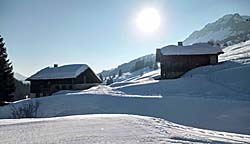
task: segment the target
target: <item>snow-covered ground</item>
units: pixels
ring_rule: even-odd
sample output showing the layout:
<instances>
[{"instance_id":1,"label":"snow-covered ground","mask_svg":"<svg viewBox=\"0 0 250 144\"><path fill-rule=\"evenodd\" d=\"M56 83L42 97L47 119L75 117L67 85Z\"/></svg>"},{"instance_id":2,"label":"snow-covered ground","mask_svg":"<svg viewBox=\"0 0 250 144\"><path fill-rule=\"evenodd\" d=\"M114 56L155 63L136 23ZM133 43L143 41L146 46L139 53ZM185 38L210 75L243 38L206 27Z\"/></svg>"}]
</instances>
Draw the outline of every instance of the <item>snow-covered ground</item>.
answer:
<instances>
[{"instance_id":1,"label":"snow-covered ground","mask_svg":"<svg viewBox=\"0 0 250 144\"><path fill-rule=\"evenodd\" d=\"M237 46L244 50L249 48L248 42L225 48L225 53L220 58L220 64L216 65L197 68L190 71L180 78L171 80L154 80L154 78L158 78L160 74L160 70L151 71L141 75L133 75L128 79L117 82L109 86L102 86L94 87L88 90L82 91L61 91L51 96L31 99L40 103L38 111L38 117L53 117L74 115L87 114L131 114L148 116L162 118L179 124L206 129L223 131L246 134L250 135L250 79L249 75L250 71L250 67L248 57L237 51ZM11 130L16 131L12 127L18 126L26 128L31 126L33 131L38 131L35 124L46 123L47 119L41 119L46 122L33 122L41 120L35 119L27 123L15 125L16 124L5 124L11 122L18 122L23 120L1 120L0 133L4 133L5 130ZM11 109L13 105L17 107L32 100L23 100L0 108L0 118L11 118ZM177 136L176 140L186 141L187 140L200 143L213 142L204 140L198 141L192 138L185 138ZM105 138L102 134L98 133L91 138L101 139ZM166 140L163 135L163 142L171 139L166 132ZM55 117L54 121L62 121ZM62 134L68 134L58 132L58 137ZM229 137L221 135L225 140ZM23 134L19 138L24 140ZM141 139L150 140L150 137ZM111 119L116 124L116 119ZM34 136L31 133L26 136ZM123 127L127 126L125 122ZM161 137L155 136L161 140ZM75 131L71 133L77 134ZM191 135L187 133L185 136ZM123 118L118 118L122 121ZM81 121L76 119L74 121ZM243 141L242 138L239 142ZM23 131L21 127L20 131Z\"/></svg>"},{"instance_id":2,"label":"snow-covered ground","mask_svg":"<svg viewBox=\"0 0 250 144\"><path fill-rule=\"evenodd\" d=\"M249 143L250 139L250 135L244 135L206 130L183 126L163 120L164 119L132 115L122 115L114 114L112 115L95 115L73 116L52 118L38 119L0 120L0 135L1 143L17 143L21 144L32 143L96 143L100 144L105 143L120 143L118 144L126 143L130 144L139 143L181 143L185 144L194 143L245 143Z\"/></svg>"},{"instance_id":3,"label":"snow-covered ground","mask_svg":"<svg viewBox=\"0 0 250 144\"><path fill-rule=\"evenodd\" d=\"M248 83L250 79L248 76L249 65L240 65L229 62L225 62L218 65L199 68L191 71L181 78L172 80L152 80L152 76L159 76L159 70L154 71L145 74L138 78L134 78L129 81L114 84L113 87L103 86L94 87L88 90L82 91L61 91L52 96L33 99L40 103L38 117L48 117L63 116L85 114L106 114L113 113L142 115L163 118L179 124L208 129L240 133L250 134L250 97ZM7 118L11 117L11 105L0 108L0 118ZM238 72L237 81L229 74ZM12 104L18 106L26 102L26 100ZM239 83L238 87L233 86Z\"/></svg>"}]
</instances>

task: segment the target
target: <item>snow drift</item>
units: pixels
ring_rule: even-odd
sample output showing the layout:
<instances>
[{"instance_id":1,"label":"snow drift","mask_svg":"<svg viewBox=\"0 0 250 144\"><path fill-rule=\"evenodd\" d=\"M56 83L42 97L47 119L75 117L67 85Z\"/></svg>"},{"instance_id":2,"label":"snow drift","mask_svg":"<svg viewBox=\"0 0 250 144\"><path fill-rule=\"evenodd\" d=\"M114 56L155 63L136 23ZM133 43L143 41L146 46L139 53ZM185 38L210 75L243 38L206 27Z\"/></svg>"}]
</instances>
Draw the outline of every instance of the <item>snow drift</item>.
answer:
<instances>
[{"instance_id":1,"label":"snow drift","mask_svg":"<svg viewBox=\"0 0 250 144\"><path fill-rule=\"evenodd\" d=\"M192 143L248 143L250 140L250 136L230 133L212 131L183 126L166 121L162 119L131 115L85 115L83 116L76 116L52 118L40 119L31 119L9 120L0 120L0 138L2 143L78 143L129 143L127 144L136 143L183 143L187 144Z\"/></svg>"}]
</instances>

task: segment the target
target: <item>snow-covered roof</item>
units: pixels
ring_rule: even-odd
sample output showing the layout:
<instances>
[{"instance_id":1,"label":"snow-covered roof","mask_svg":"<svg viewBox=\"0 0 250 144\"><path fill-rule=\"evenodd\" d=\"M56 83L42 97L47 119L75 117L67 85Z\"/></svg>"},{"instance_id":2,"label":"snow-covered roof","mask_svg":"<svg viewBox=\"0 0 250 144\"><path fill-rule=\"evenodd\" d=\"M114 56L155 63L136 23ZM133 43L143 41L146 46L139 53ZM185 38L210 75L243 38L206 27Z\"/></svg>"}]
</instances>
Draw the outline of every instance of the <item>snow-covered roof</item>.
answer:
<instances>
[{"instance_id":1,"label":"snow-covered roof","mask_svg":"<svg viewBox=\"0 0 250 144\"><path fill-rule=\"evenodd\" d=\"M211 44L205 43L196 43L196 44L185 46L180 46L172 45L166 46L160 49L162 55L196 55L213 54L219 54L224 52L219 48L220 47L209 45Z\"/></svg>"},{"instance_id":2,"label":"snow-covered roof","mask_svg":"<svg viewBox=\"0 0 250 144\"><path fill-rule=\"evenodd\" d=\"M27 79L28 80L37 80L54 79L60 79L71 78L75 78L83 72L89 68L88 65L84 64L74 64L70 65L66 65L58 67L47 67L39 71Z\"/></svg>"}]
</instances>

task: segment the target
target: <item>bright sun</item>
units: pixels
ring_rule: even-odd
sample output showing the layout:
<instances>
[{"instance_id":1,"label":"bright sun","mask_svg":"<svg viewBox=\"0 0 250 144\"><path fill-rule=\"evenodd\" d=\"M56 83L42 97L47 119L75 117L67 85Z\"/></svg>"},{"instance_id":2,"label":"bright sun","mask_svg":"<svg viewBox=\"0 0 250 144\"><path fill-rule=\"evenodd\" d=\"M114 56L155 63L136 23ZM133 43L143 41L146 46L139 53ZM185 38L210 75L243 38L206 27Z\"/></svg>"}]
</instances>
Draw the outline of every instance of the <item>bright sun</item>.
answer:
<instances>
[{"instance_id":1,"label":"bright sun","mask_svg":"<svg viewBox=\"0 0 250 144\"><path fill-rule=\"evenodd\" d=\"M138 14L136 22L137 22L137 25L142 31L147 32L153 32L159 28L160 24L160 16L157 10L153 8L148 8L144 9Z\"/></svg>"}]
</instances>

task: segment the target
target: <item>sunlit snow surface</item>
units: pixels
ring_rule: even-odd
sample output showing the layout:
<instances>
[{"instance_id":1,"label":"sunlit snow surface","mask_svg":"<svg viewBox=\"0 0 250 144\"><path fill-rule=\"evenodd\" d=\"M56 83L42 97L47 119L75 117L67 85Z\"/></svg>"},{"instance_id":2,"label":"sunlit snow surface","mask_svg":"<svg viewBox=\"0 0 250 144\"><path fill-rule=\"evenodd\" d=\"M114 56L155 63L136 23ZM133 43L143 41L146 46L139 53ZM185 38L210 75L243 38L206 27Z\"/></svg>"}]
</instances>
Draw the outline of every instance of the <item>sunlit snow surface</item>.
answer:
<instances>
[{"instance_id":1,"label":"sunlit snow surface","mask_svg":"<svg viewBox=\"0 0 250 144\"><path fill-rule=\"evenodd\" d=\"M37 119L4 120L0 120L0 135L1 143L7 144L8 143L18 143L20 144L33 143L96 143L100 144L107 143L125 143L129 144L140 143L153 143L157 144L164 143L181 143L185 144L194 143L246 143L250 142L250 136L230 133L212 131L188 127L172 123L162 119L132 115L120 115L117 114L113 115L94 115L74 116L53 118Z\"/></svg>"}]
</instances>

